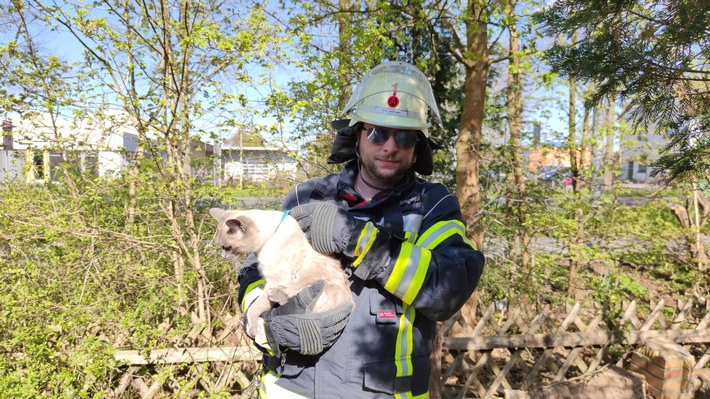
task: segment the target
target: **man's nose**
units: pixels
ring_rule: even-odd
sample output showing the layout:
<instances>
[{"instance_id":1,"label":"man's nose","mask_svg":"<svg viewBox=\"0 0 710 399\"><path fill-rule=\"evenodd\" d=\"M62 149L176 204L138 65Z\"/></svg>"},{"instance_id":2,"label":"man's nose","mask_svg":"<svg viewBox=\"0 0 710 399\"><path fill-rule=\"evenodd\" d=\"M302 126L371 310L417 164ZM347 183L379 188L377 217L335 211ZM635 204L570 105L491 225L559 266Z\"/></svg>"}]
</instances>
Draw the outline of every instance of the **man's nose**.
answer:
<instances>
[{"instance_id":1,"label":"man's nose","mask_svg":"<svg viewBox=\"0 0 710 399\"><path fill-rule=\"evenodd\" d=\"M388 137L387 141L383 144L383 147L389 151L394 151L398 149L398 147L396 143L395 136L394 134L389 134Z\"/></svg>"}]
</instances>

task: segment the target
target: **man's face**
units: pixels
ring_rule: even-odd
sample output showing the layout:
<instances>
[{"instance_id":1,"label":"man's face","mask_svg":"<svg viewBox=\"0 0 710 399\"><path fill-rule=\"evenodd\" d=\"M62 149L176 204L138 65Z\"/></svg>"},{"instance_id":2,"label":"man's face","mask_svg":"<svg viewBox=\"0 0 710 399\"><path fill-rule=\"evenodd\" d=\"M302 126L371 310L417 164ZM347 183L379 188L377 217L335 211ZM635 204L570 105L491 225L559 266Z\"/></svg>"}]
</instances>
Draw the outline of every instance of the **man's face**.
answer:
<instances>
[{"instance_id":1,"label":"man's face","mask_svg":"<svg viewBox=\"0 0 710 399\"><path fill-rule=\"evenodd\" d=\"M361 163L365 179L381 187L390 187L397 183L413 164L415 160L415 152L417 133L413 131L387 128L365 123L359 135L359 151Z\"/></svg>"}]
</instances>

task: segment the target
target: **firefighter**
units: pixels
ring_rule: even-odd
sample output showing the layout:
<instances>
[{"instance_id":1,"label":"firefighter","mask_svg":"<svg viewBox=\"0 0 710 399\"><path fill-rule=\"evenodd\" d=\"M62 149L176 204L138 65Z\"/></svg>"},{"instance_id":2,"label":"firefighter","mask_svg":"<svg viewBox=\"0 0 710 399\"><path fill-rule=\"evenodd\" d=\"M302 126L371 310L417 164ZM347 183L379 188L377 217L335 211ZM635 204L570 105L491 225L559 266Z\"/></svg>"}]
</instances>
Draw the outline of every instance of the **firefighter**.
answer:
<instances>
[{"instance_id":1,"label":"firefighter","mask_svg":"<svg viewBox=\"0 0 710 399\"><path fill-rule=\"evenodd\" d=\"M286 304L263 313L255 343L265 352L259 396L270 399L307 398L329 399L338 398L428 398L430 370L430 357L437 322L449 319L462 307L477 286L484 264L484 256L465 235L465 227L457 199L445 186L418 177L433 173L432 141L428 137L429 115L440 124L440 118L429 80L416 66L402 62L385 62L370 70L355 89L343 112L349 119L336 120L331 123L337 133L329 163L346 163L339 173L298 183L288 194L283 205L299 223L317 251L338 257L349 280L355 305L322 314L306 312L308 305L317 298L322 286L317 284L306 289ZM263 286L254 256L250 256L241 267L239 301L244 313Z\"/></svg>"}]
</instances>

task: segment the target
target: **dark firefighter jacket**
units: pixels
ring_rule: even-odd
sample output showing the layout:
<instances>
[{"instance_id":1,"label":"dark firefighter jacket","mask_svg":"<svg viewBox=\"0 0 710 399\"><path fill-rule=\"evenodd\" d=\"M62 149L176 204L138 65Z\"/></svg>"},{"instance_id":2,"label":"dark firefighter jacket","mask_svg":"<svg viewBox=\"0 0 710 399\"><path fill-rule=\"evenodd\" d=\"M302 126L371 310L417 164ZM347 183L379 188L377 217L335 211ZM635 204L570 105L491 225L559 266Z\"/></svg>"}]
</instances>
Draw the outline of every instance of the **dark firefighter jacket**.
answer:
<instances>
[{"instance_id":1,"label":"dark firefighter jacket","mask_svg":"<svg viewBox=\"0 0 710 399\"><path fill-rule=\"evenodd\" d=\"M448 320L460 309L475 289L484 266L484 257L465 236L465 228L457 199L442 185L417 178L410 172L395 189L383 191L369 201L364 201L352 187L357 171L357 161L350 161L340 173L299 183L289 194L284 203L284 210L313 201L328 201L338 205L357 218L371 221L374 232L363 234L368 247L366 256L342 260L344 268L353 272L350 278L355 305L345 330L333 346L318 356L307 356L288 350L283 359L272 359L267 354L263 362L278 378L275 383L288 391L310 398L428 398L431 347L436 331L436 321ZM259 289L260 278L254 256L250 256L239 271L239 301L244 310L251 290Z\"/></svg>"}]
</instances>

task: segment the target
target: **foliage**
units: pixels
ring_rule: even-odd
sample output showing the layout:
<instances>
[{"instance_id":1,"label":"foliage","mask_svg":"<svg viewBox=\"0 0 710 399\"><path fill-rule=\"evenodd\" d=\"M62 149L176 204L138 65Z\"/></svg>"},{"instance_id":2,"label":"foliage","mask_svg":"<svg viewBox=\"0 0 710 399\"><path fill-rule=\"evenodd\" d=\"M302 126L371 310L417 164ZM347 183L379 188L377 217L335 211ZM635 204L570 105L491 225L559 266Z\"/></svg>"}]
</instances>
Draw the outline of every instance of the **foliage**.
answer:
<instances>
[{"instance_id":1,"label":"foliage","mask_svg":"<svg viewBox=\"0 0 710 399\"><path fill-rule=\"evenodd\" d=\"M232 299L235 283L231 265L216 260L217 252L208 242L214 231L211 218L204 216L205 199L214 198L225 204L234 201L192 175L192 168L209 166L209 160L191 160L193 142L208 135L219 136L221 127L239 126L239 113L245 98L231 93L222 83L253 81L245 59L262 68L270 64L258 62L268 55L278 57L278 32L266 23L262 6L247 7L232 3L198 4L163 4L115 2L108 0L88 5L80 2L13 1L2 16L14 30L7 45L0 47L4 67L12 73L1 75L3 112L17 112L23 122L34 122L33 115L50 115L48 127L31 126L26 132L37 145L61 153L76 151L99 155L118 131L132 138L137 148L124 158L130 164L112 178L97 178L67 167L56 185L45 187L10 186L3 193L3 256L0 260L9 291L2 292L5 316L2 328L2 352L14 355L2 364L2 386L12 397L95 397L112 392L119 369L111 355L116 348L141 349L193 344L189 334L194 325L208 324L238 310ZM64 32L64 40L74 40L85 52L70 62L48 53L38 42L44 38L35 31L53 29ZM65 136L66 129L73 124L104 136L91 147L82 138ZM171 377L180 382L193 370Z\"/></svg>"},{"instance_id":2,"label":"foliage","mask_svg":"<svg viewBox=\"0 0 710 399\"><path fill-rule=\"evenodd\" d=\"M505 298L513 302L525 293L537 303L560 303L566 301L568 264L573 259L586 266L582 271L579 285L575 291L589 293L588 299L594 299L600 302L619 303L623 300L648 300L649 288L672 295L684 295L702 273L684 263L678 255L682 247L682 229L670 210L667 200L638 201L636 205L623 205L612 194L595 199L586 197L576 200L564 189L554 189L544 184L530 184L528 201L523 209L527 213L532 241L530 250L534 259L528 274L516 277L517 270L512 257L519 245L516 225L502 225L500 216L502 201L489 201L485 219L488 228L486 243L487 264L482 283L482 296L486 301ZM585 215L586 241L580 245L573 243L577 227L574 221L574 212L581 206Z\"/></svg>"},{"instance_id":3,"label":"foliage","mask_svg":"<svg viewBox=\"0 0 710 399\"><path fill-rule=\"evenodd\" d=\"M656 0L611 2L566 0L556 2L535 16L543 25L545 32L553 36L564 35L570 36L577 31L584 32L584 39L571 46L557 44L548 51L547 58L555 71L580 80L597 82L598 88L593 98L594 102L618 93L621 102L628 102L635 124L663 130L670 127L674 132L672 140L666 150L666 155L656 164L660 169L656 173L668 173L673 180L687 178L687 174L707 176L706 165L693 162L699 156L707 156L707 143L701 143L696 147L686 145L690 136L708 131L708 118L710 107L708 100L710 48L710 38L707 34L707 27L710 23L710 6L707 2L688 0L660 1ZM700 128L691 133L681 127L694 119L699 120Z\"/></svg>"},{"instance_id":4,"label":"foliage","mask_svg":"<svg viewBox=\"0 0 710 399\"><path fill-rule=\"evenodd\" d=\"M464 106L465 72L477 59L456 33L479 19L498 36L515 18L504 14L497 3L468 2L469 9L438 9L436 1L360 2L281 2L282 14L260 3L225 2L218 11L196 3L167 16L165 35L152 35L157 9L145 6L153 3L97 2L116 12L107 16L79 2L67 2L71 10L41 1L13 1L3 18L49 23L53 29L73 28L78 38L87 39L84 57L74 63L38 52L32 29L6 22L16 39L0 47L3 66L12 73L0 76L2 109L29 115L44 111L75 123L99 122L115 106L132 117L125 123L136 130L143 153L131 160L130 168L112 178L99 178L71 166L61 171L58 183L45 186L9 182L0 191L0 280L0 391L10 397L108 397L126 368L112 359L118 349L146 350L203 344L218 346L224 342L201 342L191 332L223 327L225 318L237 314L235 269L218 257L218 249L211 241L215 226L205 211L216 204L239 207L241 196L280 200L293 183L282 178L261 184L209 186L186 170L211 167L212 158L190 159L186 146L195 138L218 139L225 129L241 129L267 134L289 147L304 145L302 172L309 176L336 170L325 163L332 137L328 127L361 72L387 58L413 62L427 72L441 104L444 127L430 132L444 148L435 153L441 180L454 190L453 149ZM511 185L513 145L496 146L483 142L480 181L485 197L479 215L487 231L483 249L488 260L479 291L484 301L530 299L533 305L566 302L571 262L584 264L576 289L581 300L593 299L617 305L622 299L645 299L651 289L682 296L704 276L677 257L683 232L664 202L679 190L657 192L655 201L645 201L649 192L614 191L600 196L587 189L576 195L528 175L524 196ZM584 23L592 34L576 48L556 47L551 54L560 56L557 71L583 78L594 78L587 65L619 66L597 62L601 49L613 50L639 72L644 64L633 55L657 55L655 46L644 53L633 41L630 30L644 18L629 16L636 4L591 2L597 9L560 0L546 15L565 29ZM192 389L207 391L198 377L217 372L205 365L187 365L161 372L148 365L135 372L167 383L166 396L183 397ZM505 90L491 92L505 68L493 66L487 74L486 125L505 137ZM680 128L676 148L696 167L706 141ZM277 83L271 79L271 64L283 60L283 45L290 44L290 81ZM228 87L250 83L269 92L261 110L245 97L246 87ZM77 137L58 139L62 130L57 127L42 138L62 149L79 143ZM608 76L605 86L609 91L637 76L626 70ZM674 91L663 85L659 92L638 96L641 105L665 98ZM249 124L263 110L277 121L259 130ZM505 46L493 45L487 54L497 56L484 67L506 60ZM628 97L649 83L640 76L624 87ZM577 242L576 210L583 210L584 241ZM704 17L693 17L678 38L698 39L689 29ZM242 387L231 386L210 394L216 397L238 395ZM517 261L522 250L531 252L530 267L522 271ZM697 95L674 74L685 96ZM662 30L658 44L677 46ZM637 198L635 205L621 205L618 196ZM682 62L695 49L677 47ZM673 15L688 16L681 2ZM656 44L645 36L638 46ZM188 12L195 18L179 19L180 12ZM613 25L628 16L629 26ZM290 124L296 132L292 136L282 127ZM531 243L521 242L522 232L529 236ZM606 22L594 26L592 16ZM263 205L277 208L279 200ZM562 14L573 9L569 20Z\"/></svg>"},{"instance_id":5,"label":"foliage","mask_svg":"<svg viewBox=\"0 0 710 399\"><path fill-rule=\"evenodd\" d=\"M77 179L75 197L66 185L30 186L12 183L0 192L2 213L6 216L1 219L0 272L4 287L0 292L1 312L0 327L0 361L0 390L9 397L26 398L48 396L60 398L99 397L110 391L120 370L112 356L116 349L146 349L174 346L186 337L192 326L189 314L181 314L175 305L183 294L175 283L173 263L165 249L176 244L171 238L170 221L151 204L161 197L160 186L152 193L146 192L139 230L130 235L123 234L125 180L93 181ZM218 252L209 246L201 249L209 265L207 272L211 289L210 304L213 309L234 309L231 299L233 271L228 263L215 260ZM195 271L186 271L185 280L190 281L197 277ZM214 228L210 222L202 227L211 235ZM161 326L167 322L171 328L167 332Z\"/></svg>"},{"instance_id":6,"label":"foliage","mask_svg":"<svg viewBox=\"0 0 710 399\"><path fill-rule=\"evenodd\" d=\"M710 129L710 112L700 115L682 116L676 120L671 120L664 124L670 128L669 136L670 140L663 149L663 155L653 163L654 169L651 176L666 175L669 181L690 182L708 179L710 175L710 165L702 160L710 159L710 138L707 133Z\"/></svg>"}]
</instances>

